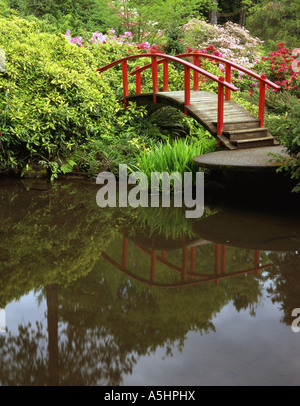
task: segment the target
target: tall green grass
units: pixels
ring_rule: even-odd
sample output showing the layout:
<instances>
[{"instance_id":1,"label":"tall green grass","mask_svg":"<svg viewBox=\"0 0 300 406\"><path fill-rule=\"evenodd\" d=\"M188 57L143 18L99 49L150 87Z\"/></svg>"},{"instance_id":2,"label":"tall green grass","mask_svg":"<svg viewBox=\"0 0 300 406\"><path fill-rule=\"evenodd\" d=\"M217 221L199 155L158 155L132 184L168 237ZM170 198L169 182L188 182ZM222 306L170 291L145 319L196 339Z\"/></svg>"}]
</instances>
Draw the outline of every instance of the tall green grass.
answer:
<instances>
[{"instance_id":1,"label":"tall green grass","mask_svg":"<svg viewBox=\"0 0 300 406\"><path fill-rule=\"evenodd\" d=\"M165 142L160 142L157 144L152 144L152 148L148 151L143 153L137 157L137 169L147 175L149 181L151 181L151 172L157 172L161 173L164 172L170 173L178 172L183 177L184 172L192 172L194 179L197 169L193 162L193 158L203 154L215 151L217 147L216 140L210 136L204 136L200 138L191 137L182 139L169 140Z\"/></svg>"}]
</instances>

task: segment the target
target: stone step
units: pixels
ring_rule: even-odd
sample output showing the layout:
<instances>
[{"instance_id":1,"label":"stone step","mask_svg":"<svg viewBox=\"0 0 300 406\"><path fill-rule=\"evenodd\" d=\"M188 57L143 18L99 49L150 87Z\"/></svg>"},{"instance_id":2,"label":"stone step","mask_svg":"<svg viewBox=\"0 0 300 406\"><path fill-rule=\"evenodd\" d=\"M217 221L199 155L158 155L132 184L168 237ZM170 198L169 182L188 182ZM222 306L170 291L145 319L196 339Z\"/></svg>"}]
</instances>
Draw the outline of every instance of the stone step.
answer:
<instances>
[{"instance_id":1,"label":"stone step","mask_svg":"<svg viewBox=\"0 0 300 406\"><path fill-rule=\"evenodd\" d=\"M269 136L268 129L266 128L247 128L249 129L245 129L230 131L223 131L223 134L228 137L230 141L234 140L251 139L260 138Z\"/></svg>"}]
</instances>

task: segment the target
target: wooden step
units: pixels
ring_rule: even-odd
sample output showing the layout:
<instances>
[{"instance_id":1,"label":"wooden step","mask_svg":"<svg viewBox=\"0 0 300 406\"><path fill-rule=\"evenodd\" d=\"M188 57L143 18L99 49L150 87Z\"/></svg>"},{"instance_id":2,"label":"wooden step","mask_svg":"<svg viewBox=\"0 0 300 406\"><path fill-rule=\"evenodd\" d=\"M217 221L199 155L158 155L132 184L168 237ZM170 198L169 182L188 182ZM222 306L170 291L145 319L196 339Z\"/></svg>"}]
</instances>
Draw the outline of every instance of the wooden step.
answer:
<instances>
[{"instance_id":1,"label":"wooden step","mask_svg":"<svg viewBox=\"0 0 300 406\"><path fill-rule=\"evenodd\" d=\"M224 128L224 132L227 131L234 131L242 129L259 128L260 126L260 120L258 119L252 119L254 120L236 121L227 121L229 122L224 121L223 128ZM212 123L216 126L217 126L217 122Z\"/></svg>"},{"instance_id":2,"label":"wooden step","mask_svg":"<svg viewBox=\"0 0 300 406\"><path fill-rule=\"evenodd\" d=\"M223 135L217 135L217 140L219 140L220 141L222 146L229 150L236 150L237 148L236 146L231 143L228 139L228 138Z\"/></svg>"},{"instance_id":3,"label":"wooden step","mask_svg":"<svg viewBox=\"0 0 300 406\"><path fill-rule=\"evenodd\" d=\"M252 139L232 140L230 140L230 143L234 145L237 149L248 148L260 147L267 146L276 145L275 140L273 136L269 136L265 137Z\"/></svg>"},{"instance_id":4,"label":"wooden step","mask_svg":"<svg viewBox=\"0 0 300 406\"><path fill-rule=\"evenodd\" d=\"M266 128L251 128L249 129L243 129L231 131L223 131L223 134L228 137L230 141L236 140L251 139L255 139L269 136L268 129Z\"/></svg>"}]
</instances>

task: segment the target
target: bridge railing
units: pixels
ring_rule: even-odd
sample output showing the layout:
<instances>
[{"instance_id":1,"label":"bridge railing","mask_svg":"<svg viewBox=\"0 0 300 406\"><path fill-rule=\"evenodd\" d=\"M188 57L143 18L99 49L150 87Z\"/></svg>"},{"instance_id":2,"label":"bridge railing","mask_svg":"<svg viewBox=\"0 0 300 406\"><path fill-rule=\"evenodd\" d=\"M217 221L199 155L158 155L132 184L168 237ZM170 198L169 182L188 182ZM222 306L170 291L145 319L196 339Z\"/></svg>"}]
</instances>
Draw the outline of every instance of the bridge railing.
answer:
<instances>
[{"instance_id":1,"label":"bridge railing","mask_svg":"<svg viewBox=\"0 0 300 406\"><path fill-rule=\"evenodd\" d=\"M168 82L168 61L176 62L184 66L184 99L185 113L187 113L186 106L190 106L190 73L192 69L197 75L201 74L218 83L218 98L217 121L217 135L221 135L223 131L224 111L224 93L225 89L235 91L239 90L236 86L226 81L223 76L218 77L194 64L191 63L184 60L179 57L157 53L152 53L148 54L141 54L133 55L123 58L97 69L98 72L101 73L117 65L122 64L123 93L125 108L127 107L127 102L126 97L129 96L128 83L128 68L127 61L134 59L151 57L151 63L135 70L135 71L130 74L136 74L136 93L141 94L141 71L150 67L152 70L152 75L153 101L156 102L156 97L155 93L159 93L158 78L158 63L163 63L165 68L163 74L164 91L166 91L166 85Z\"/></svg>"},{"instance_id":2,"label":"bridge railing","mask_svg":"<svg viewBox=\"0 0 300 406\"><path fill-rule=\"evenodd\" d=\"M210 59L222 63L225 67L225 80L227 83L231 83L231 73L232 69L237 70L249 75L254 79L258 80L260 84L259 89L259 108L258 117L260 120L260 127L264 126L265 97L265 89L266 85L278 90L281 87L269 80L264 74L260 75L258 73L254 72L247 68L237 64L236 63L214 55L203 53L199 51L175 55L178 58L193 58L193 64L198 67L200 66L200 58ZM157 61L157 65L163 63L163 91L168 91L168 60L164 58ZM140 84L141 72L151 67L151 63L146 65L131 72L130 75L136 75L137 86L137 90L140 89ZM193 84L193 90L198 91L199 89L199 72L194 69ZM230 101L231 95L231 89L227 85L225 88L225 100Z\"/></svg>"}]
</instances>

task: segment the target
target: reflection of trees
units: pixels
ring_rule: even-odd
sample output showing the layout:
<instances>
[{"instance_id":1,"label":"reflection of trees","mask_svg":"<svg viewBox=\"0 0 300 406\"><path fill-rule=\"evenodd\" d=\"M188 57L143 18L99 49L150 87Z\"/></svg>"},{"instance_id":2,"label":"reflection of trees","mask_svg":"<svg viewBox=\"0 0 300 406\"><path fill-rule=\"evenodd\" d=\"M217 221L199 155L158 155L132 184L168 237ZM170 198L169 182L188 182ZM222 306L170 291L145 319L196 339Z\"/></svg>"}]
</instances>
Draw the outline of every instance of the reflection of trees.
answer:
<instances>
[{"instance_id":1,"label":"reflection of trees","mask_svg":"<svg viewBox=\"0 0 300 406\"><path fill-rule=\"evenodd\" d=\"M49 355L46 350L47 338L42 325L38 324L34 328L30 324L19 327L18 335L14 336L10 333L6 336L0 336L1 355L0 360L0 380L2 385L72 385L120 385L123 373L131 373L134 359L125 355L124 358L113 338L104 327L99 327L83 334L78 334L78 328L74 331L70 326L67 331L60 333L60 337L58 351L59 355L57 368L49 370L51 351ZM46 346L41 346L43 341Z\"/></svg>"},{"instance_id":2,"label":"reflection of trees","mask_svg":"<svg viewBox=\"0 0 300 406\"><path fill-rule=\"evenodd\" d=\"M173 347L183 348L186 335L190 330L204 334L215 330L212 320L228 302L233 302L237 311L248 309L253 316L262 291L261 277L255 274L240 275L199 286L161 290L151 288L134 280L129 279L99 256L103 250L113 257L123 255L116 249L122 241L119 232L126 225L129 235L141 242L143 237L155 236L164 247L172 246L166 257L169 262L182 266L182 250L174 244L186 235L189 243L194 241L193 228L179 212L168 211L169 217L165 218L162 213L155 218L151 210L148 218L145 210L139 211L129 210L121 215L115 210L100 210L95 203L96 190L90 185L85 186L72 184L43 191L27 192L16 189L7 194L5 189L0 192L1 203L10 200L1 213L1 254L7 265L0 270L1 279L0 307L34 289L45 287L43 291L47 301L47 326L20 326L18 335L1 336L0 347L0 379L2 384L41 385L120 385L124 373L130 373L138 357L152 352L162 346L171 357ZM226 259L227 273L253 268L253 250L227 247ZM214 271L215 251L208 245L199 245L193 251L196 255L195 272L210 273ZM146 269L145 252L139 249L127 257L129 269L140 272ZM156 264L155 274L163 284L179 276L177 270L167 269L162 261Z\"/></svg>"},{"instance_id":3,"label":"reflection of trees","mask_svg":"<svg viewBox=\"0 0 300 406\"><path fill-rule=\"evenodd\" d=\"M19 326L18 336L15 336L10 333L0 336L0 347L1 351L0 362L0 380L2 385L44 385L47 371L46 350L46 336L43 330L43 326L39 323L37 323L34 329L30 323L27 326L23 325Z\"/></svg>"},{"instance_id":4,"label":"reflection of trees","mask_svg":"<svg viewBox=\"0 0 300 406\"><path fill-rule=\"evenodd\" d=\"M273 303L280 303L280 308L283 312L283 317L281 321L290 326L294 319L291 315L293 308L300 308L300 255L298 251L285 253L279 252L280 253L273 252L269 254L269 258L274 262L274 270L269 275L269 279L273 282L267 290L271 297Z\"/></svg>"},{"instance_id":5,"label":"reflection of trees","mask_svg":"<svg viewBox=\"0 0 300 406\"><path fill-rule=\"evenodd\" d=\"M17 299L30 291L52 283L67 284L76 279L79 275L86 274L91 270L99 255L99 247L107 245L114 234L118 233L118 221L122 222L121 218L116 217L114 210L101 210L97 207L95 198L97 190L90 184L78 184L74 183L58 184L51 188L45 182L34 184L35 188L27 190L23 184L11 182L7 188L0 187L0 231L1 235L0 246L0 307L3 307L13 299Z\"/></svg>"},{"instance_id":6,"label":"reflection of trees","mask_svg":"<svg viewBox=\"0 0 300 406\"><path fill-rule=\"evenodd\" d=\"M17 337L10 333L5 336L0 336L0 346L1 350L0 363L0 382L4 385L120 385L123 373L130 373L135 359L121 350L111 334L105 326L99 325L89 327L82 323L81 317L75 317L76 323L64 322L62 327L58 328L58 298L57 285L47 286L47 306L48 312L47 316L48 325L46 329L41 323L36 323L35 327L30 324L20 325ZM75 308L72 316L77 313ZM48 337L46 332L48 329Z\"/></svg>"}]
</instances>

